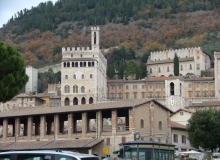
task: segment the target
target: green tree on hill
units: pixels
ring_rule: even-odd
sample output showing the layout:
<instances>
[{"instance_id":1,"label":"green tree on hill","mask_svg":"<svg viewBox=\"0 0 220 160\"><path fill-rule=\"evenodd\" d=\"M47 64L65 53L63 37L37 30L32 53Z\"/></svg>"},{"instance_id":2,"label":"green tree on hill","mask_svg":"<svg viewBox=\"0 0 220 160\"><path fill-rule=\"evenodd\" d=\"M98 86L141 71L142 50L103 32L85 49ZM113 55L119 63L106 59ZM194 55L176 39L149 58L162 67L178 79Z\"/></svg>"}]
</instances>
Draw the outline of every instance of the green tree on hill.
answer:
<instances>
[{"instance_id":1,"label":"green tree on hill","mask_svg":"<svg viewBox=\"0 0 220 160\"><path fill-rule=\"evenodd\" d=\"M20 90L24 87L28 80L28 76L26 75L24 65L24 61L20 53L16 50L13 47L4 45L4 43L2 42L0 42L0 74L0 102L4 102L3 103L10 100L16 95L20 92Z\"/></svg>"},{"instance_id":2,"label":"green tree on hill","mask_svg":"<svg viewBox=\"0 0 220 160\"><path fill-rule=\"evenodd\" d=\"M179 59L177 55L175 53L174 62L174 74L175 76L179 76Z\"/></svg>"}]
</instances>

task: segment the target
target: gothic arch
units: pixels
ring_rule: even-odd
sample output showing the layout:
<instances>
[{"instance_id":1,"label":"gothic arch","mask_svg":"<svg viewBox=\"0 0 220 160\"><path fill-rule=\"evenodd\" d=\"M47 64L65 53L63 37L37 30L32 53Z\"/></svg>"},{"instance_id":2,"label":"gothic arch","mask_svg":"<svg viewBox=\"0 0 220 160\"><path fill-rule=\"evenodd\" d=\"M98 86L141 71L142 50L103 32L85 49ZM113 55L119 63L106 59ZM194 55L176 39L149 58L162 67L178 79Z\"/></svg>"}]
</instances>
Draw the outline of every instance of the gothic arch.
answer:
<instances>
[{"instance_id":1,"label":"gothic arch","mask_svg":"<svg viewBox=\"0 0 220 160\"><path fill-rule=\"evenodd\" d=\"M86 104L86 99L83 97L81 100L81 104Z\"/></svg>"},{"instance_id":2,"label":"gothic arch","mask_svg":"<svg viewBox=\"0 0 220 160\"><path fill-rule=\"evenodd\" d=\"M89 104L93 104L93 98L91 96L89 99Z\"/></svg>"},{"instance_id":3,"label":"gothic arch","mask_svg":"<svg viewBox=\"0 0 220 160\"><path fill-rule=\"evenodd\" d=\"M78 99L75 97L73 100L73 105L78 105Z\"/></svg>"},{"instance_id":4,"label":"gothic arch","mask_svg":"<svg viewBox=\"0 0 220 160\"><path fill-rule=\"evenodd\" d=\"M67 106L71 105L70 104L70 101L68 97L66 97L64 101L64 105Z\"/></svg>"}]
</instances>

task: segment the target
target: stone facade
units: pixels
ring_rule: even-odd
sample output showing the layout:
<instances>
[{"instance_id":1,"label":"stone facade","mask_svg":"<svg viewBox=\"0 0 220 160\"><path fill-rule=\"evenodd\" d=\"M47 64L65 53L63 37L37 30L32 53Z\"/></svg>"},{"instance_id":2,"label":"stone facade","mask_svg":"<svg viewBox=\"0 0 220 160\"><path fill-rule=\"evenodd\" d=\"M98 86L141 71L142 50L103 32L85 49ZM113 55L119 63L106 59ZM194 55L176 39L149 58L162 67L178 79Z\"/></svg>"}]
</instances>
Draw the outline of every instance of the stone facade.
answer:
<instances>
[{"instance_id":1,"label":"stone facade","mask_svg":"<svg viewBox=\"0 0 220 160\"><path fill-rule=\"evenodd\" d=\"M102 148L104 147L109 149L109 154L113 157L112 152L119 149L118 143L120 143L134 140L134 133L139 132L142 140L152 140L165 143L171 143L171 127L170 114L173 112L154 100L126 100L128 101L110 102L100 103L87 105L83 105L71 107L67 106L61 107L35 107L31 109L25 108L21 108L17 113L12 110L8 112L0 113L0 128L3 128L0 138L1 142L0 145L4 146L5 142L10 144L5 147L2 147L1 150L22 149L22 146L17 145L23 142L30 142L34 145L36 145L40 142L48 142L37 147L44 148L59 148L66 145L60 143L65 143L78 141L98 139L104 141L99 145L94 145L89 148L92 154L98 154L99 156L103 156L101 152ZM77 148L77 144L76 146L72 144L67 147L69 149ZM9 135L9 125L12 129ZM93 127L91 122L96 122ZM77 123L79 121L83 122L81 124ZM78 149L83 148L79 145ZM54 147L50 145L54 143ZM23 129L21 130L21 125Z\"/></svg>"},{"instance_id":2,"label":"stone facade","mask_svg":"<svg viewBox=\"0 0 220 160\"><path fill-rule=\"evenodd\" d=\"M144 80L108 80L107 85L108 83L108 99L114 100L127 99L155 99L167 107L174 111L178 110L179 108L183 108L188 106L192 103L200 103L204 101L216 101L220 98L215 95L215 80L211 77L207 77L187 76L183 77L151 77Z\"/></svg>"},{"instance_id":3,"label":"stone facade","mask_svg":"<svg viewBox=\"0 0 220 160\"><path fill-rule=\"evenodd\" d=\"M215 86L215 92L216 96L220 97L220 52L215 52L214 55L215 62L214 60L215 66L214 70L215 76L215 84L216 88Z\"/></svg>"},{"instance_id":4,"label":"stone facade","mask_svg":"<svg viewBox=\"0 0 220 160\"><path fill-rule=\"evenodd\" d=\"M25 93L30 94L30 93L37 92L38 84L38 70L36 69L31 66L27 66L26 69L26 74L28 75L29 79L25 86Z\"/></svg>"},{"instance_id":5,"label":"stone facade","mask_svg":"<svg viewBox=\"0 0 220 160\"><path fill-rule=\"evenodd\" d=\"M148 77L154 76L156 77L163 76L170 77L168 76L173 76L173 60L176 53L179 58L179 73L184 76L188 74L201 75L201 71L209 69L211 67L210 58L206 53L204 53L199 47L197 48L188 48L175 50L171 50L156 52L151 52L151 54L148 59L147 65L148 73Z\"/></svg>"},{"instance_id":6,"label":"stone facade","mask_svg":"<svg viewBox=\"0 0 220 160\"><path fill-rule=\"evenodd\" d=\"M99 48L99 27L91 27L91 50L89 47L85 48L85 47L80 48L80 47L74 48L76 47L70 48L62 48L62 52L61 75L61 106L74 105L87 104L96 103L99 101L105 100L107 98L106 93L107 93L106 74L107 61L101 52Z\"/></svg>"}]
</instances>

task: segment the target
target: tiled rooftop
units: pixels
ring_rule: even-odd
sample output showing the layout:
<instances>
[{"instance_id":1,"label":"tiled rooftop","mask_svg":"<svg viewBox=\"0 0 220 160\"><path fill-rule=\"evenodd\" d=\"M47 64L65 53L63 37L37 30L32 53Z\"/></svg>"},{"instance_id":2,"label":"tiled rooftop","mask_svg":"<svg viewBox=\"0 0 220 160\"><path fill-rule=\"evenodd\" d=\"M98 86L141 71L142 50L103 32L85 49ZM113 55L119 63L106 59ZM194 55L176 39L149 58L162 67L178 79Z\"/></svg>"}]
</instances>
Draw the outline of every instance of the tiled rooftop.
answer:
<instances>
[{"instance_id":1,"label":"tiled rooftop","mask_svg":"<svg viewBox=\"0 0 220 160\"><path fill-rule=\"evenodd\" d=\"M62 113L66 113L80 111L82 112L87 111L102 110L113 109L126 108L130 108L134 107L153 101L164 108L172 112L172 111L161 104L155 100L146 99L144 100L138 99L136 100L129 100L113 101L100 103L94 104L76 105L72 106L54 107L41 107L43 106L37 107L25 107L12 110L5 112L0 112L0 118L9 117L23 116L47 114Z\"/></svg>"},{"instance_id":2,"label":"tiled rooftop","mask_svg":"<svg viewBox=\"0 0 220 160\"><path fill-rule=\"evenodd\" d=\"M171 128L182 129L186 129L186 126L173 121L171 121Z\"/></svg>"},{"instance_id":3,"label":"tiled rooftop","mask_svg":"<svg viewBox=\"0 0 220 160\"><path fill-rule=\"evenodd\" d=\"M0 150L15 150L30 149L52 149L61 148L59 149L66 148L75 148L73 149L82 148L89 148L94 146L103 141L103 139L81 139L77 140L55 140L49 141L28 141L10 142L0 142Z\"/></svg>"}]
</instances>

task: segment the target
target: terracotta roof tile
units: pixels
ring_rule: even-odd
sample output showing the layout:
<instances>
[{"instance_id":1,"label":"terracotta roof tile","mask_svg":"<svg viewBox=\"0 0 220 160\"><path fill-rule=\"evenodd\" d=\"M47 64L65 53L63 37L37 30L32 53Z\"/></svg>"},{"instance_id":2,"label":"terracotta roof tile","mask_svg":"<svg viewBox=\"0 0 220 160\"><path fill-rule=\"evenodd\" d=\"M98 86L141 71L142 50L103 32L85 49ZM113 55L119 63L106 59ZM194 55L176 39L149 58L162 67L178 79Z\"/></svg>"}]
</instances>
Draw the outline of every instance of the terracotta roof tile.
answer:
<instances>
[{"instance_id":1,"label":"terracotta roof tile","mask_svg":"<svg viewBox=\"0 0 220 160\"><path fill-rule=\"evenodd\" d=\"M80 111L82 112L86 111L103 110L112 109L125 108L129 108L136 107L143 104L153 101L172 113L174 112L171 110L155 100L151 99L144 99L146 100L140 99L136 99L138 100L129 100L113 101L100 103L94 104L76 105L72 106L54 107L37 107L39 106L33 107L24 107L20 109L18 107L17 111L16 109L5 112L0 112L0 118L6 117L10 117L23 116L47 114L56 113L67 113L76 111Z\"/></svg>"},{"instance_id":2,"label":"terracotta roof tile","mask_svg":"<svg viewBox=\"0 0 220 160\"><path fill-rule=\"evenodd\" d=\"M186 129L186 126L173 121L171 121L171 128L184 129Z\"/></svg>"},{"instance_id":3,"label":"terracotta roof tile","mask_svg":"<svg viewBox=\"0 0 220 160\"><path fill-rule=\"evenodd\" d=\"M219 106L220 108L220 101L204 101L201 103L193 103L190 105L188 106L191 107L207 107L214 106L218 107Z\"/></svg>"},{"instance_id":4,"label":"terracotta roof tile","mask_svg":"<svg viewBox=\"0 0 220 160\"><path fill-rule=\"evenodd\" d=\"M94 146L103 141L103 139L81 139L77 140L66 140L40 141L24 141L14 142L8 143L0 142L0 150L16 150L33 149L52 149L61 148L59 149L66 148L89 148Z\"/></svg>"}]
</instances>

